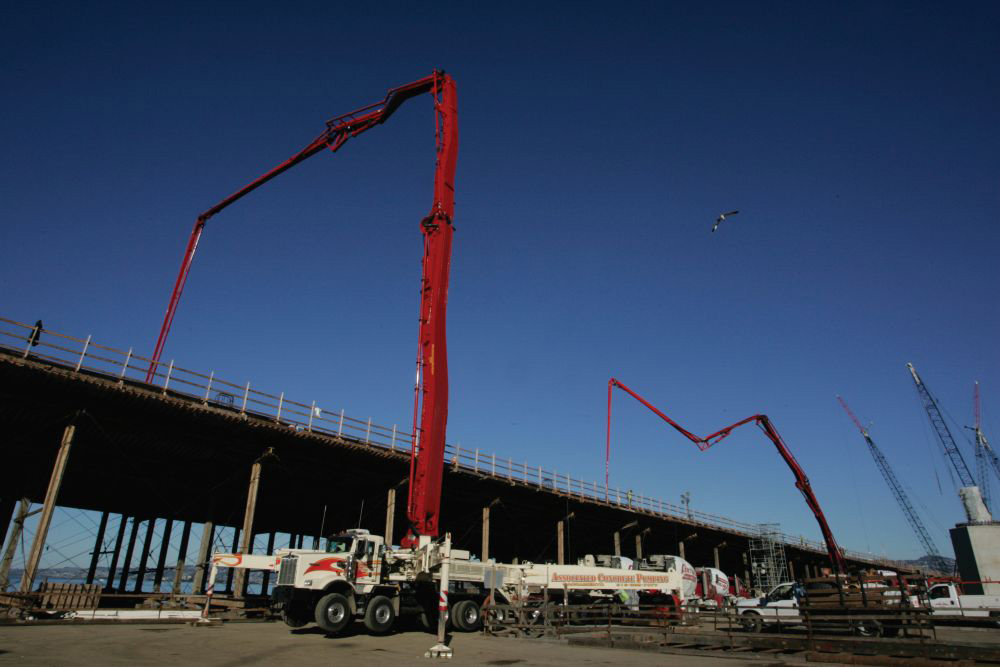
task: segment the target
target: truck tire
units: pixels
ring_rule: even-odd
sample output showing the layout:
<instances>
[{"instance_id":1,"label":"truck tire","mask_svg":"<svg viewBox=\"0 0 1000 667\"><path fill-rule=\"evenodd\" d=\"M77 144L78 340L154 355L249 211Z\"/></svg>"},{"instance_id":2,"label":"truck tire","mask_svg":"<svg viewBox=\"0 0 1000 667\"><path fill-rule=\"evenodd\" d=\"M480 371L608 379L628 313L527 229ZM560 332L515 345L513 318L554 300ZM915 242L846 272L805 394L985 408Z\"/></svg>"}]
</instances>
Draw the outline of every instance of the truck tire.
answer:
<instances>
[{"instance_id":1,"label":"truck tire","mask_svg":"<svg viewBox=\"0 0 1000 667\"><path fill-rule=\"evenodd\" d=\"M743 628L746 632L759 633L763 630L763 620L758 612L750 611L746 611L740 617L740 622Z\"/></svg>"},{"instance_id":2,"label":"truck tire","mask_svg":"<svg viewBox=\"0 0 1000 667\"><path fill-rule=\"evenodd\" d=\"M288 627L296 629L303 627L310 621L291 615L286 609L280 613L282 620Z\"/></svg>"},{"instance_id":3,"label":"truck tire","mask_svg":"<svg viewBox=\"0 0 1000 667\"><path fill-rule=\"evenodd\" d=\"M315 620L318 626L325 631L332 634L338 633L345 629L353 619L348 599L344 595L337 593L331 593L321 597L316 606L315 613Z\"/></svg>"},{"instance_id":4,"label":"truck tire","mask_svg":"<svg viewBox=\"0 0 1000 667\"><path fill-rule=\"evenodd\" d=\"M375 596L368 602L365 613L364 620L365 627L371 632L375 634L382 634L388 632L393 627L396 618L396 614L391 600L385 596Z\"/></svg>"},{"instance_id":5,"label":"truck tire","mask_svg":"<svg viewBox=\"0 0 1000 667\"><path fill-rule=\"evenodd\" d=\"M453 608L451 613L451 617L454 624L459 630L467 632L473 632L479 630L482 621L480 607L474 600L466 599L458 602Z\"/></svg>"}]
</instances>

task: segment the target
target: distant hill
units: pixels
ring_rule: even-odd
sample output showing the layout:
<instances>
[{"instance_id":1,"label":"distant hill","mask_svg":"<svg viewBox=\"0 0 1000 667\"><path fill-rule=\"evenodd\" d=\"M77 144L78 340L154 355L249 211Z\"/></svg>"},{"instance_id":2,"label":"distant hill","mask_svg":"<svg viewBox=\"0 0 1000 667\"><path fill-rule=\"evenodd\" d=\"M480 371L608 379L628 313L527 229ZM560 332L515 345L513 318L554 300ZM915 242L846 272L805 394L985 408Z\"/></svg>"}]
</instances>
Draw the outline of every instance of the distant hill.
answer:
<instances>
[{"instance_id":1,"label":"distant hill","mask_svg":"<svg viewBox=\"0 0 1000 667\"><path fill-rule=\"evenodd\" d=\"M936 569L935 558L928 555L926 555L914 560L902 560L898 562L928 570ZM940 558L947 566L945 574L950 574L955 571L956 560L952 558L941 556Z\"/></svg>"}]
</instances>

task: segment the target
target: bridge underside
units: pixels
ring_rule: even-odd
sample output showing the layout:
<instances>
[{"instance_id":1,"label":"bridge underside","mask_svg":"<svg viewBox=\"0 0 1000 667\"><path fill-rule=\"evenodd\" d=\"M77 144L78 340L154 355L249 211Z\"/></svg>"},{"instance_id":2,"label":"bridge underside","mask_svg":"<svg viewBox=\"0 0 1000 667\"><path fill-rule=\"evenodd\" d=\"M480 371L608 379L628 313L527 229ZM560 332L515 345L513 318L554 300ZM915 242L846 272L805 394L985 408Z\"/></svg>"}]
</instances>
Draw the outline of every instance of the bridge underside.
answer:
<instances>
[{"instance_id":1,"label":"bridge underside","mask_svg":"<svg viewBox=\"0 0 1000 667\"><path fill-rule=\"evenodd\" d=\"M140 383L124 383L0 351L0 444L5 462L0 473L0 521L6 529L15 498L43 501L64 427L78 410L82 409L57 505L120 514L141 519L158 518L238 527L243 523L251 465L268 450L274 455L264 458L253 531L317 535L324 520L327 534L360 524L379 534L385 530L388 489L399 488L393 533L397 542L406 529L405 510L409 455L349 439L306 432L233 410L163 393ZM566 561L573 562L585 553L612 553L614 532L636 520L639 525L621 531L622 555L635 556L637 530L642 532L643 554L677 554L683 539L687 559L696 565L713 565L716 547L723 571L744 575L749 536L713 526L629 510L445 465L441 528L452 533L457 547L481 553L483 508L491 504L489 552L497 560L555 561L557 557L557 522L573 513L565 525ZM824 553L787 546L785 551L797 574L828 564Z\"/></svg>"}]
</instances>

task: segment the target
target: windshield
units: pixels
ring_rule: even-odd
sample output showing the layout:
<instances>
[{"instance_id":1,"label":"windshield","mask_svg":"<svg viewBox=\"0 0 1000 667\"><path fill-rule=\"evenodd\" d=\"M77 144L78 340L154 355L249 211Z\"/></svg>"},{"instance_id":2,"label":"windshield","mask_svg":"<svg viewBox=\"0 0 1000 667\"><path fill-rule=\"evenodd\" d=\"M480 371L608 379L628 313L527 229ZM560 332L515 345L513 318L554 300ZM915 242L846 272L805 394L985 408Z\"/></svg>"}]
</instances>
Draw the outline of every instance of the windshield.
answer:
<instances>
[{"instance_id":1,"label":"windshield","mask_svg":"<svg viewBox=\"0 0 1000 667\"><path fill-rule=\"evenodd\" d=\"M346 536L335 536L327 539L326 551L329 553L349 553L350 551L353 538Z\"/></svg>"}]
</instances>

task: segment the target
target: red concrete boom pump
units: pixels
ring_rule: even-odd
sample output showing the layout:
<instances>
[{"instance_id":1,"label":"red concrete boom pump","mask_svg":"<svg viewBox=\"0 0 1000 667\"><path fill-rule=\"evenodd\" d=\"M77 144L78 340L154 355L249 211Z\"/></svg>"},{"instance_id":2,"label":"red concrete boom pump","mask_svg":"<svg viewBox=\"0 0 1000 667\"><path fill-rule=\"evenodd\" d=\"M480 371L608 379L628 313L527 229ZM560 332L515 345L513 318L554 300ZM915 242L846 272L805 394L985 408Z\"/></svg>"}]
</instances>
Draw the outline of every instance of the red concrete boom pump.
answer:
<instances>
[{"instance_id":1,"label":"red concrete boom pump","mask_svg":"<svg viewBox=\"0 0 1000 667\"><path fill-rule=\"evenodd\" d=\"M436 166L433 202L429 213L421 222L424 245L423 249L416 378L414 404L414 441L411 454L408 513L410 532L402 543L413 543L417 534L437 536L448 403L446 332L446 313L454 214L454 187L458 145L457 97L455 81L447 74L439 70L420 80L389 90L383 100L327 121L325 130L303 149L198 216L189 238L145 380L152 383L202 233L208 220L227 207L290 168L327 149L335 152L349 139L383 123L407 100L425 93L432 94L435 112Z\"/></svg>"},{"instance_id":2,"label":"red concrete boom pump","mask_svg":"<svg viewBox=\"0 0 1000 667\"><path fill-rule=\"evenodd\" d=\"M699 437L688 431L667 416L634 391L616 379L611 377L608 384L608 406L606 456L606 485L610 456L611 403L613 387L618 387L633 397L679 432L698 446L699 450L703 451L727 437L735 429L747 423L755 422L775 446L795 477L795 485L800 491L814 515L822 533L833 569L839 573L847 573L846 562L827 522L824 514L812 489L808 478L774 427L767 415L757 414L738 421L705 437Z\"/></svg>"}]
</instances>

